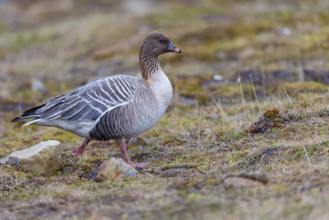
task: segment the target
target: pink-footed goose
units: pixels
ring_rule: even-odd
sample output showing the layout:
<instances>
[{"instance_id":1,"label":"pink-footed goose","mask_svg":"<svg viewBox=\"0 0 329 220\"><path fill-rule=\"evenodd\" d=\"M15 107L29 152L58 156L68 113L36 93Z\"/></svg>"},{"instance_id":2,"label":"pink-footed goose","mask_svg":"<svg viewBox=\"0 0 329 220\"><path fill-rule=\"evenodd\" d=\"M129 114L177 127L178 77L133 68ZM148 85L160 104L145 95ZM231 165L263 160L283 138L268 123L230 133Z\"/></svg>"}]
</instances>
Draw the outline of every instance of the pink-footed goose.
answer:
<instances>
[{"instance_id":1,"label":"pink-footed goose","mask_svg":"<svg viewBox=\"0 0 329 220\"><path fill-rule=\"evenodd\" d=\"M72 152L76 155L83 155L84 149L91 140L105 140L116 139L119 144L124 161L132 165L136 168L144 168L148 163L133 163L128 155L126 147L127 142L130 138L135 137L149 129L157 122L164 113L170 103L172 96L172 87L170 81L162 70L158 61L158 56L168 52L181 53L181 50L174 45L165 34L158 32L151 32L143 41L140 47L139 56L139 61L142 78L124 75L116 75L101 79L87 84L67 94L58 96L39 106L30 109L26 111L20 116L11 121L14 122L26 119L34 119L23 125L35 124L36 125L56 127L76 134L85 138L81 146Z\"/></svg>"}]
</instances>

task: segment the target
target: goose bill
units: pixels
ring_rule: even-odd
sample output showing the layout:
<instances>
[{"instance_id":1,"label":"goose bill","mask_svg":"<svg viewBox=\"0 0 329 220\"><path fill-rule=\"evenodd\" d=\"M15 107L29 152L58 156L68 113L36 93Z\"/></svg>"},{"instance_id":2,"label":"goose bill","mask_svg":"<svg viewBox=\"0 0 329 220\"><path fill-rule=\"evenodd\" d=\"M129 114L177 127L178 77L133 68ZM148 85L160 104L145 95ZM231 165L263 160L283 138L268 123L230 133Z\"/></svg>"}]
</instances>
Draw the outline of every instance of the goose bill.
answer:
<instances>
[{"instance_id":1,"label":"goose bill","mask_svg":"<svg viewBox=\"0 0 329 220\"><path fill-rule=\"evenodd\" d=\"M168 46L168 51L176 53L181 53L181 50L177 47L171 42L170 42Z\"/></svg>"}]
</instances>

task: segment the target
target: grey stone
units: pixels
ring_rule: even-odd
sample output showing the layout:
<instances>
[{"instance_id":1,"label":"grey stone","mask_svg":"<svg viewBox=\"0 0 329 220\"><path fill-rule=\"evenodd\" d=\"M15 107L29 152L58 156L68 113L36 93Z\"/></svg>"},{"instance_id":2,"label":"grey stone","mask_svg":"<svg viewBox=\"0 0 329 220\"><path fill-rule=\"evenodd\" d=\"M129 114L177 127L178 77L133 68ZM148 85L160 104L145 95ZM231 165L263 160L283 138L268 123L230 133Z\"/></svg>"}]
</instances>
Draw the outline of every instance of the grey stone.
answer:
<instances>
[{"instance_id":1,"label":"grey stone","mask_svg":"<svg viewBox=\"0 0 329 220\"><path fill-rule=\"evenodd\" d=\"M236 188L245 188L256 187L260 187L264 185L264 184L258 181L252 180L247 178L237 177L229 177L224 180L224 187L227 188L233 187Z\"/></svg>"},{"instance_id":2,"label":"grey stone","mask_svg":"<svg viewBox=\"0 0 329 220\"><path fill-rule=\"evenodd\" d=\"M129 177L136 176L138 172L137 172L135 168L125 162L121 159L113 158L113 157L108 160L103 161L103 163L99 166L97 175L96 180L101 181L107 180L110 181L114 181L122 177Z\"/></svg>"}]
</instances>

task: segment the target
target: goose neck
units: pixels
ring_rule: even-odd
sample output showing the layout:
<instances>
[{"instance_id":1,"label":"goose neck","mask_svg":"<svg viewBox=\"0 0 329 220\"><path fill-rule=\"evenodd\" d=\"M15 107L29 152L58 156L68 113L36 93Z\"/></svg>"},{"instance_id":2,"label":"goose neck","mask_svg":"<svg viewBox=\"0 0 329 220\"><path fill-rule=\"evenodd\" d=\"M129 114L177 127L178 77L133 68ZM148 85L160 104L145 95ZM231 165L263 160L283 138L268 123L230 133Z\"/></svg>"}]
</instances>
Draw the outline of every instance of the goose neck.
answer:
<instances>
[{"instance_id":1,"label":"goose neck","mask_svg":"<svg viewBox=\"0 0 329 220\"><path fill-rule=\"evenodd\" d=\"M160 67L157 57L157 56L147 53L142 50L141 49L139 56L139 62L142 76L144 80L145 80L149 79L152 75L158 71Z\"/></svg>"}]
</instances>

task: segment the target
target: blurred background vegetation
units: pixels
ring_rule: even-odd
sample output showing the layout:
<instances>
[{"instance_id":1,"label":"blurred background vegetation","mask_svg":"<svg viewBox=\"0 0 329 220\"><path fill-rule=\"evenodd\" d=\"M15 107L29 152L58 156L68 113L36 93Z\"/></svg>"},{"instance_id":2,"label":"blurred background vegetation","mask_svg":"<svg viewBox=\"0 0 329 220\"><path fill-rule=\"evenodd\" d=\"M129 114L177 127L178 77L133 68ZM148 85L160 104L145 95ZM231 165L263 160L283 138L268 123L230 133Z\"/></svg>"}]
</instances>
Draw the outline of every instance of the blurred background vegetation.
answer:
<instances>
[{"instance_id":1,"label":"blurred background vegetation","mask_svg":"<svg viewBox=\"0 0 329 220\"><path fill-rule=\"evenodd\" d=\"M328 4L326 0L310 1L217 1L213 0L195 1L150 1L146 0L105 1L72 0L46 1L31 0L19 1L1 0L0 5L0 29L1 33L0 50L1 64L0 62L1 78L4 85L0 94L2 99L17 102L24 100L28 105L44 101L45 95L48 97L81 85L96 78L116 74L135 74L139 71L137 53L140 42L147 33L156 30L164 32L184 51L181 56L168 55L162 57L164 68L176 86L176 93L197 98L199 103L206 104L209 100L201 94L210 87L216 99L222 92L224 97L229 96L236 92L238 99L240 91L226 86L241 80L245 83L252 82L263 87L257 89L257 93L264 96L278 90L278 86L270 87L277 82L293 82L314 81L329 83L327 56L326 52L329 46L328 33ZM317 84L311 84L312 88L316 90ZM180 84L189 85L182 88ZM325 89L318 84L319 89ZM225 89L219 87L223 85Z\"/></svg>"},{"instance_id":2,"label":"blurred background vegetation","mask_svg":"<svg viewBox=\"0 0 329 220\"><path fill-rule=\"evenodd\" d=\"M26 148L43 140L56 139L65 144L68 153L62 154L67 163L58 174L48 178L40 177L3 167L0 172L0 219L31 219L38 215L55 219L100 218L106 216L116 219L151 219L157 216L167 219L302 219L327 219L329 199L328 135L329 67L329 0L170 0L166 1L154 0L0 0L0 157L5 156L14 150ZM154 128L141 136L149 143L146 147L132 146L129 150L135 161L150 161L150 170L139 173L137 178L111 184L97 183L85 177L101 161L119 152L112 143L94 142L84 158L71 164L67 158L71 149L79 145L81 138L57 129L32 126L24 128L8 123L12 118L26 109L98 78L116 74L127 74L136 75L139 71L137 54L140 42L151 31L163 31L182 50L183 54L168 54L160 57L161 64L174 86L174 99L171 108ZM232 176L239 179L227 181Z\"/></svg>"}]
</instances>

